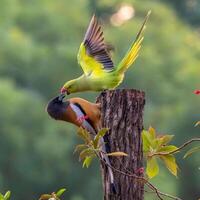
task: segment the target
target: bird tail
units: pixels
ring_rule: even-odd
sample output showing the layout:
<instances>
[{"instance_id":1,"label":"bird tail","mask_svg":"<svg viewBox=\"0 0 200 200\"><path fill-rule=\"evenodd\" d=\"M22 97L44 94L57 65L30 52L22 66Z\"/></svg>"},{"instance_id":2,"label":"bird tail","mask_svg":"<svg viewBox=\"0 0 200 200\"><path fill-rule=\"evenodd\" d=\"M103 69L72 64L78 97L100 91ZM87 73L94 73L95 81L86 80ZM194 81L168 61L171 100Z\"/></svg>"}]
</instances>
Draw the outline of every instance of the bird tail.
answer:
<instances>
[{"instance_id":1,"label":"bird tail","mask_svg":"<svg viewBox=\"0 0 200 200\"><path fill-rule=\"evenodd\" d=\"M105 153L108 153L110 152L110 149L107 143L107 141L105 141L106 139L105 135L104 137L100 139L101 150L104 152L106 152L104 153L100 153L100 155L104 161L107 165L106 166L108 171L110 182L110 187L111 191L113 194L117 194L117 189L114 181L114 177L112 169L110 166L111 166L110 161L107 155Z\"/></svg>"},{"instance_id":2,"label":"bird tail","mask_svg":"<svg viewBox=\"0 0 200 200\"><path fill-rule=\"evenodd\" d=\"M127 52L122 60L118 65L116 70L121 74L123 73L131 66L138 56L138 53L141 47L141 44L143 40L143 32L145 28L145 26L149 17L151 13L151 11L149 11L146 16L142 25L135 39L130 48Z\"/></svg>"}]
</instances>

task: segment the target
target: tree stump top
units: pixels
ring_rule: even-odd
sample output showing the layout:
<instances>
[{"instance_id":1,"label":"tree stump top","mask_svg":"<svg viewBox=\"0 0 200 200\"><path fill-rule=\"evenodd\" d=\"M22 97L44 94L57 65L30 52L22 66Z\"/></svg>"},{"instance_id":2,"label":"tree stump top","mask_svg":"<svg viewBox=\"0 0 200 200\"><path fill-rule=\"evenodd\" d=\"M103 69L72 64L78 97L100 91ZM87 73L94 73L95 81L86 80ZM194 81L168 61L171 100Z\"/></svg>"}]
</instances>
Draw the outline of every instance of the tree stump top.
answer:
<instances>
[{"instance_id":1,"label":"tree stump top","mask_svg":"<svg viewBox=\"0 0 200 200\"><path fill-rule=\"evenodd\" d=\"M121 95L125 94L127 95L131 95L131 96L136 98L140 98L144 99L145 97L145 92L140 90L132 89L115 89L111 90L105 90L100 93L99 97L96 98L98 99L101 95L103 96L109 93L109 94L116 95L114 94Z\"/></svg>"}]
</instances>

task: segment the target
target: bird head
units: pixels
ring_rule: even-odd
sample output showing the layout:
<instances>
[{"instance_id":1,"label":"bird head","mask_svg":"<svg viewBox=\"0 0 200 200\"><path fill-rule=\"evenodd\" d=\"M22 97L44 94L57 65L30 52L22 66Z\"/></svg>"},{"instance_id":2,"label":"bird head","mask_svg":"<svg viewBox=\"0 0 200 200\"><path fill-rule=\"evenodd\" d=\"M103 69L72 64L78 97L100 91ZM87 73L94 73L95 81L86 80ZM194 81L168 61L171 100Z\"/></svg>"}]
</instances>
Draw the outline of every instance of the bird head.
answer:
<instances>
[{"instance_id":1,"label":"bird head","mask_svg":"<svg viewBox=\"0 0 200 200\"><path fill-rule=\"evenodd\" d=\"M63 94L67 94L68 95L77 91L78 86L76 80L71 80L67 82L66 82L63 87L62 87L60 91L62 95Z\"/></svg>"},{"instance_id":2,"label":"bird head","mask_svg":"<svg viewBox=\"0 0 200 200\"><path fill-rule=\"evenodd\" d=\"M63 118L63 114L67 111L66 110L70 103L68 102L70 101L63 101L63 100L65 96L64 94L60 94L60 95L50 100L47 105L46 110L51 117L57 120L61 119Z\"/></svg>"}]
</instances>

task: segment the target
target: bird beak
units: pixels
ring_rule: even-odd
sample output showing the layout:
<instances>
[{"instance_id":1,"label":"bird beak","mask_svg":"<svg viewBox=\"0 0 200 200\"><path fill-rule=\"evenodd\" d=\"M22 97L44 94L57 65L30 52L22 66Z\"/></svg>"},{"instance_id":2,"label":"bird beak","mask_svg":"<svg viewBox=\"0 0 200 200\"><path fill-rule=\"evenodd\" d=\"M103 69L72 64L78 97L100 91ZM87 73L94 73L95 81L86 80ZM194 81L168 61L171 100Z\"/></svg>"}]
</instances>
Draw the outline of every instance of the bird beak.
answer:
<instances>
[{"instance_id":1,"label":"bird beak","mask_svg":"<svg viewBox=\"0 0 200 200\"><path fill-rule=\"evenodd\" d=\"M62 87L60 91L62 93L60 94L65 94L69 95L70 94L66 88Z\"/></svg>"},{"instance_id":2,"label":"bird beak","mask_svg":"<svg viewBox=\"0 0 200 200\"><path fill-rule=\"evenodd\" d=\"M58 98L59 101L63 101L64 97L65 99L65 94L63 93L59 95Z\"/></svg>"}]
</instances>

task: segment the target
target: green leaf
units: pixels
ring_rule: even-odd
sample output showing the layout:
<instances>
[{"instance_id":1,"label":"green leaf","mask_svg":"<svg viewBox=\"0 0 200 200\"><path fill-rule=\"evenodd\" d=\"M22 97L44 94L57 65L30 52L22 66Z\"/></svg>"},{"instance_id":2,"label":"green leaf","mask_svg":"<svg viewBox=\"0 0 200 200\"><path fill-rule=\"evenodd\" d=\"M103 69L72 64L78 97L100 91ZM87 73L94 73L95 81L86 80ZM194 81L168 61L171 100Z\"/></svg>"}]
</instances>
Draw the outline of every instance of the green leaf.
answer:
<instances>
[{"instance_id":1,"label":"green leaf","mask_svg":"<svg viewBox=\"0 0 200 200\"><path fill-rule=\"evenodd\" d=\"M74 153L79 152L77 151L82 151L83 149L88 148L88 146L84 144L79 144L81 145L77 145L75 148Z\"/></svg>"},{"instance_id":2,"label":"green leaf","mask_svg":"<svg viewBox=\"0 0 200 200\"><path fill-rule=\"evenodd\" d=\"M104 128L102 129L101 129L95 137L94 141L93 142L95 150L98 146L100 137L101 138L105 136L104 135L107 133L108 129L109 128Z\"/></svg>"},{"instance_id":3,"label":"green leaf","mask_svg":"<svg viewBox=\"0 0 200 200\"><path fill-rule=\"evenodd\" d=\"M174 151L178 149L179 148L173 145L167 145L169 146L164 146L159 149L158 152L159 153L169 153Z\"/></svg>"},{"instance_id":4,"label":"green leaf","mask_svg":"<svg viewBox=\"0 0 200 200\"><path fill-rule=\"evenodd\" d=\"M87 169L90 165L94 157L95 156L87 156L84 160L82 167L87 167Z\"/></svg>"},{"instance_id":5,"label":"green leaf","mask_svg":"<svg viewBox=\"0 0 200 200\"><path fill-rule=\"evenodd\" d=\"M0 193L0 200L4 200L4 196Z\"/></svg>"},{"instance_id":6,"label":"green leaf","mask_svg":"<svg viewBox=\"0 0 200 200\"><path fill-rule=\"evenodd\" d=\"M89 144L87 143L91 143L91 138L90 133L81 127L78 129L78 134L85 142L85 143Z\"/></svg>"},{"instance_id":7,"label":"green leaf","mask_svg":"<svg viewBox=\"0 0 200 200\"><path fill-rule=\"evenodd\" d=\"M95 156L95 154L94 150L88 148L88 149L83 150L80 154L79 157L80 160L83 160L87 157L91 156Z\"/></svg>"},{"instance_id":8,"label":"green leaf","mask_svg":"<svg viewBox=\"0 0 200 200\"><path fill-rule=\"evenodd\" d=\"M11 192L9 191L8 190L4 196L4 199L7 200L10 198Z\"/></svg>"},{"instance_id":9,"label":"green leaf","mask_svg":"<svg viewBox=\"0 0 200 200\"><path fill-rule=\"evenodd\" d=\"M50 194L45 194L41 195L42 196L38 199L41 200L47 200L52 197L51 196Z\"/></svg>"},{"instance_id":10,"label":"green leaf","mask_svg":"<svg viewBox=\"0 0 200 200\"><path fill-rule=\"evenodd\" d=\"M151 144L149 136L148 137L149 133L147 131L143 130L142 133L143 148L144 153L145 152L148 152L150 149L150 144Z\"/></svg>"},{"instance_id":11,"label":"green leaf","mask_svg":"<svg viewBox=\"0 0 200 200\"><path fill-rule=\"evenodd\" d=\"M178 167L176 163L175 157L172 155L165 155L161 156L158 156L164 161L165 165L171 173L175 176L177 176L177 171Z\"/></svg>"},{"instance_id":12,"label":"green leaf","mask_svg":"<svg viewBox=\"0 0 200 200\"><path fill-rule=\"evenodd\" d=\"M57 197L61 197L62 195L66 190L66 188L61 188L63 189L58 190L56 194Z\"/></svg>"},{"instance_id":13,"label":"green leaf","mask_svg":"<svg viewBox=\"0 0 200 200\"><path fill-rule=\"evenodd\" d=\"M143 135L144 133L143 138L144 142L144 146L143 148L144 152L149 152L153 150L153 149L157 149L158 145L157 138L153 137L148 131L143 131Z\"/></svg>"},{"instance_id":14,"label":"green leaf","mask_svg":"<svg viewBox=\"0 0 200 200\"><path fill-rule=\"evenodd\" d=\"M155 129L150 126L148 131L151 137L151 139L155 139L156 135L156 133Z\"/></svg>"},{"instance_id":15,"label":"green leaf","mask_svg":"<svg viewBox=\"0 0 200 200\"><path fill-rule=\"evenodd\" d=\"M156 176L159 172L159 167L157 161L155 157L152 157L147 159L147 163L146 172L148 176L150 179Z\"/></svg>"},{"instance_id":16,"label":"green leaf","mask_svg":"<svg viewBox=\"0 0 200 200\"><path fill-rule=\"evenodd\" d=\"M199 121L195 123L195 127L199 125L200 125L200 121Z\"/></svg>"},{"instance_id":17,"label":"green leaf","mask_svg":"<svg viewBox=\"0 0 200 200\"><path fill-rule=\"evenodd\" d=\"M105 155L110 156L127 156L129 155L123 152L110 152L112 153L108 153Z\"/></svg>"},{"instance_id":18,"label":"green leaf","mask_svg":"<svg viewBox=\"0 0 200 200\"><path fill-rule=\"evenodd\" d=\"M187 151L183 158L185 159L185 158L198 151L200 151L200 146L196 146L198 147L194 147Z\"/></svg>"}]
</instances>

